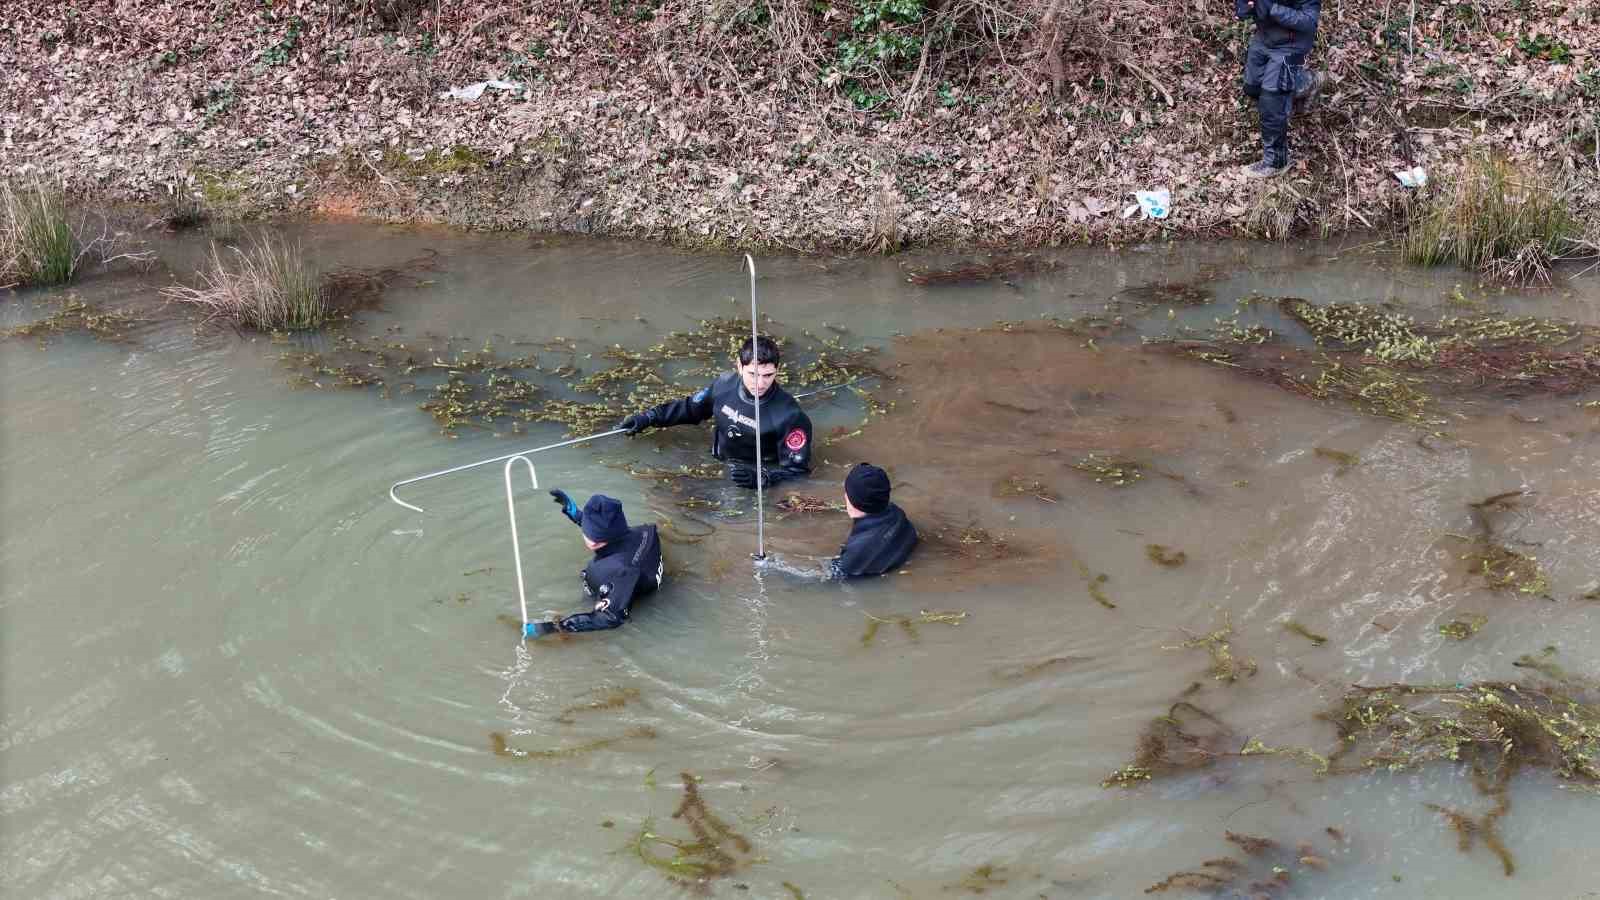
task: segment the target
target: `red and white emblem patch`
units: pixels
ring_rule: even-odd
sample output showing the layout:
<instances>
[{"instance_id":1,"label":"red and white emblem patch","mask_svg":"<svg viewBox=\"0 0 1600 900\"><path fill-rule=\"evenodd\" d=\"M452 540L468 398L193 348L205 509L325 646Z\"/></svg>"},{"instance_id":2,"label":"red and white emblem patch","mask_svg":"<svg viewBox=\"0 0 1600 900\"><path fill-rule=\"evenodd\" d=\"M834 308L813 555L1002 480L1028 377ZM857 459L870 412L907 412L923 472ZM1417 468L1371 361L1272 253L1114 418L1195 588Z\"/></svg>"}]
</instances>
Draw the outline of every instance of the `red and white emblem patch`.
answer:
<instances>
[{"instance_id":1,"label":"red and white emblem patch","mask_svg":"<svg viewBox=\"0 0 1600 900\"><path fill-rule=\"evenodd\" d=\"M786 447L791 451L798 451L806 446L807 442L807 437L803 430L797 428L788 433L784 442Z\"/></svg>"}]
</instances>

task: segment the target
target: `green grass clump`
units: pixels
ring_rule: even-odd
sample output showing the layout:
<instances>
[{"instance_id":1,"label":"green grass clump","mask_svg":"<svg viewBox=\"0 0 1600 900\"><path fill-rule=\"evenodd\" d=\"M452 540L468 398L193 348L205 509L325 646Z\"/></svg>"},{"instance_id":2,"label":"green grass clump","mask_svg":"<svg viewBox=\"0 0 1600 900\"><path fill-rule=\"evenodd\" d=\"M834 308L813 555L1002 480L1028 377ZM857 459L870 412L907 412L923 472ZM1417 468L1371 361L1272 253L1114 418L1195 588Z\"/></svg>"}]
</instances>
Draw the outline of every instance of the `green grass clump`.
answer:
<instances>
[{"instance_id":1,"label":"green grass clump","mask_svg":"<svg viewBox=\"0 0 1600 900\"><path fill-rule=\"evenodd\" d=\"M70 280L75 272L80 254L80 243L69 222L63 194L39 182L26 187L0 182L0 286L36 286L62 284Z\"/></svg>"},{"instance_id":2,"label":"green grass clump","mask_svg":"<svg viewBox=\"0 0 1600 900\"><path fill-rule=\"evenodd\" d=\"M1498 279L1520 283L1549 283L1551 262L1573 249L1582 228L1571 212L1565 190L1549 177L1486 151L1468 157L1458 172L1424 194L1403 238L1403 251L1409 262L1431 266L1451 261Z\"/></svg>"},{"instance_id":3,"label":"green grass clump","mask_svg":"<svg viewBox=\"0 0 1600 900\"><path fill-rule=\"evenodd\" d=\"M200 287L174 286L162 291L169 300L197 305L210 311L208 318L222 317L243 327L264 331L291 331L316 329L332 320L333 312L318 275L306 262L299 246L263 235L246 248L229 248L231 256L226 258L222 250L213 244L210 270L201 273Z\"/></svg>"}]
</instances>

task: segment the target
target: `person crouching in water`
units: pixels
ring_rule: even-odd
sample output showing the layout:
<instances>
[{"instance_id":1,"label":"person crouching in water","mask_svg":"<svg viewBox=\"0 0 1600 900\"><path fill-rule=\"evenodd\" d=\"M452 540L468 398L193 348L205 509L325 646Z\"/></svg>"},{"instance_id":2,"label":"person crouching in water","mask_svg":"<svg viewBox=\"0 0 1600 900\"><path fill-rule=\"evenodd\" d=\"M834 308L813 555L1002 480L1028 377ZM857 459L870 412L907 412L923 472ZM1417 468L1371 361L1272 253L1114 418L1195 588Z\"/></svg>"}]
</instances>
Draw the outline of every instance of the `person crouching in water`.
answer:
<instances>
[{"instance_id":1,"label":"person crouching in water","mask_svg":"<svg viewBox=\"0 0 1600 900\"><path fill-rule=\"evenodd\" d=\"M1287 171L1291 160L1288 137L1290 118L1294 107L1310 104L1321 91L1327 80L1325 73L1311 71L1305 67L1306 57L1313 48L1319 20L1321 0L1235 0L1237 18L1254 20L1255 31L1247 50L1243 87L1246 95L1256 100L1259 112L1263 154L1261 160L1243 167L1242 172L1247 178L1272 178Z\"/></svg>"},{"instance_id":2,"label":"person crouching in water","mask_svg":"<svg viewBox=\"0 0 1600 900\"><path fill-rule=\"evenodd\" d=\"M844 482L847 515L853 520L851 530L838 556L828 563L829 579L882 575L903 565L918 543L918 533L901 508L890 502L891 486L887 473L881 468L864 462L852 467Z\"/></svg>"},{"instance_id":3,"label":"person crouching in water","mask_svg":"<svg viewBox=\"0 0 1600 900\"><path fill-rule=\"evenodd\" d=\"M738 486L755 489L759 477L764 488L811 473L812 422L795 400L776 381L780 350L771 338L764 335L744 341L737 354L737 371L723 374L707 387L686 398L658 405L624 418L618 426L632 436L648 428L700 423L711 417L714 421L711 450L713 457L728 464L728 477ZM760 402L760 449L763 460L756 460L756 397Z\"/></svg>"},{"instance_id":4,"label":"person crouching in water","mask_svg":"<svg viewBox=\"0 0 1600 900\"><path fill-rule=\"evenodd\" d=\"M632 603L636 598L653 593L663 581L664 565L656 527L652 524L629 528L621 502L600 494L591 496L581 511L566 493L558 489L549 492L566 517L581 528L585 544L595 555L581 573L585 595L593 601L593 611L571 615L556 621L529 622L524 625L524 638L537 638L556 632L572 633L617 628L629 618Z\"/></svg>"}]
</instances>

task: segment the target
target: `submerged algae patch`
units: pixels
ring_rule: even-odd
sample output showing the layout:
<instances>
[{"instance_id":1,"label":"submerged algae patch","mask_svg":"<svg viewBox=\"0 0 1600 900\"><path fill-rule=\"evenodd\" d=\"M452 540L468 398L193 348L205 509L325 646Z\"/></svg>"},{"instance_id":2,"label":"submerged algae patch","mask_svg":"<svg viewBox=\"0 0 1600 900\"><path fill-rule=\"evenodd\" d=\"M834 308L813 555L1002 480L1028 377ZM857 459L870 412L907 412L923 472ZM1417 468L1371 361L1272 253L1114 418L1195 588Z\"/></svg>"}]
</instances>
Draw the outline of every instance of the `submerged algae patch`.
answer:
<instances>
[{"instance_id":1,"label":"submerged algae patch","mask_svg":"<svg viewBox=\"0 0 1600 900\"><path fill-rule=\"evenodd\" d=\"M529 750L510 745L506 735L501 732L491 732L489 736L492 750L497 756L525 761L559 761L577 758L628 741L653 739L658 735L653 728L646 726L637 726L620 735L590 741L568 747L539 750Z\"/></svg>"},{"instance_id":2,"label":"submerged algae patch","mask_svg":"<svg viewBox=\"0 0 1600 900\"><path fill-rule=\"evenodd\" d=\"M692 839L674 839L655 832L653 821L647 818L628 847L643 863L663 874L670 883L702 895L708 895L713 883L754 863L753 844L708 807L700 792L698 779L689 772L681 772L684 796L671 818L687 825ZM670 857L658 851L661 846L673 849Z\"/></svg>"}]
</instances>

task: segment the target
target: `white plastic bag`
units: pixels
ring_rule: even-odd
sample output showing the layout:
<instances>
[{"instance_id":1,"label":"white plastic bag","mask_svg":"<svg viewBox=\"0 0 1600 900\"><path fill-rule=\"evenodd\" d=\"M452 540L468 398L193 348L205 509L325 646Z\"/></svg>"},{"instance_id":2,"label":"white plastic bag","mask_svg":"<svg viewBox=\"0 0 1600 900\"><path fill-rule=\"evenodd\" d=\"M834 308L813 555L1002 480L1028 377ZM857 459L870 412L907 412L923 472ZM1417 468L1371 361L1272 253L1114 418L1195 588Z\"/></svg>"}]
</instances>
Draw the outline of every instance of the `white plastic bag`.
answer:
<instances>
[{"instance_id":1,"label":"white plastic bag","mask_svg":"<svg viewBox=\"0 0 1600 900\"><path fill-rule=\"evenodd\" d=\"M452 88L440 94L438 99L456 99L468 102L473 102L479 99L487 88L506 91L520 90L524 87L521 83L499 80L491 80L460 87Z\"/></svg>"},{"instance_id":2,"label":"white plastic bag","mask_svg":"<svg viewBox=\"0 0 1600 900\"><path fill-rule=\"evenodd\" d=\"M1170 213L1170 192L1165 188L1145 191L1136 191L1131 194L1137 203L1123 210L1123 218L1128 218L1135 212L1141 212L1147 219L1166 219Z\"/></svg>"}]
</instances>

